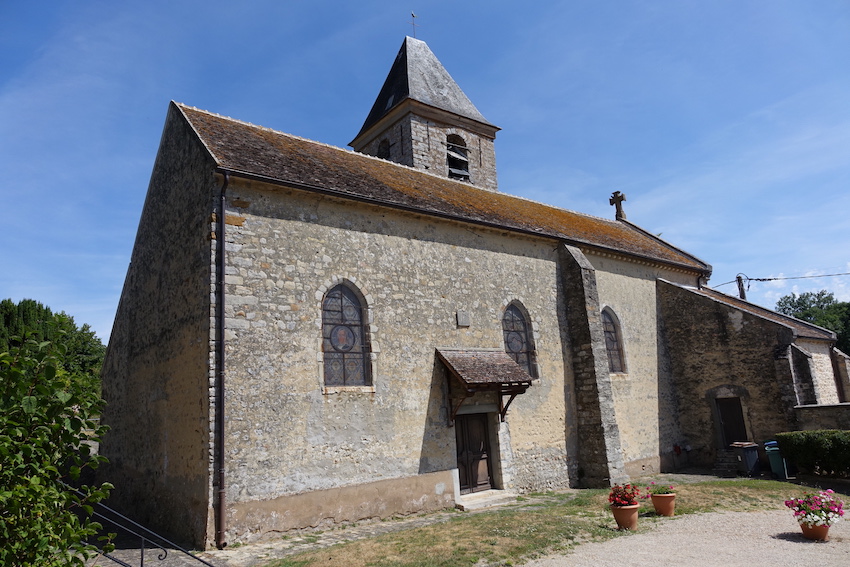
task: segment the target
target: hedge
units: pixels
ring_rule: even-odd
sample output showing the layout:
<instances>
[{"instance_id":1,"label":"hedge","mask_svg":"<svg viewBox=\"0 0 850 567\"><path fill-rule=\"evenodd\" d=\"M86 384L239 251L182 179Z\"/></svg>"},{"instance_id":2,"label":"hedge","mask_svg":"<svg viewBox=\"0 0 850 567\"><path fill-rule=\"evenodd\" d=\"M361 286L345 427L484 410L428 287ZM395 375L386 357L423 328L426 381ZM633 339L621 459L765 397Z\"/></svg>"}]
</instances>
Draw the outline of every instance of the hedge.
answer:
<instances>
[{"instance_id":1,"label":"hedge","mask_svg":"<svg viewBox=\"0 0 850 567\"><path fill-rule=\"evenodd\" d=\"M802 471L816 474L839 477L850 478L850 430L813 430L778 433L775 437L783 457L794 464Z\"/></svg>"}]
</instances>

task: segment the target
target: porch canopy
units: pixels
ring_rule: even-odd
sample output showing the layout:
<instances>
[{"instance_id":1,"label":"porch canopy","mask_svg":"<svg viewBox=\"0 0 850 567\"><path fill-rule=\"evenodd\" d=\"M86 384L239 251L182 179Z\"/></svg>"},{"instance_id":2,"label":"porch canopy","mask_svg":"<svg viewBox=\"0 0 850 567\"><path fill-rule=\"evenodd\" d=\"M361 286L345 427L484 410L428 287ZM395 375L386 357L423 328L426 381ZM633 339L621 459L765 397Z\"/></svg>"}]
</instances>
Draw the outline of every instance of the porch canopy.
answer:
<instances>
[{"instance_id":1,"label":"porch canopy","mask_svg":"<svg viewBox=\"0 0 850 567\"><path fill-rule=\"evenodd\" d=\"M466 350L439 348L436 351L438 357L445 365L453 379L451 383L452 391L461 393L456 399L452 397L451 404L450 425L453 425L457 412L465 400L479 392L498 392L500 419L504 421L507 409L516 396L525 392L532 384L534 379L512 358L504 351L497 349ZM509 397L506 404L504 398Z\"/></svg>"}]
</instances>

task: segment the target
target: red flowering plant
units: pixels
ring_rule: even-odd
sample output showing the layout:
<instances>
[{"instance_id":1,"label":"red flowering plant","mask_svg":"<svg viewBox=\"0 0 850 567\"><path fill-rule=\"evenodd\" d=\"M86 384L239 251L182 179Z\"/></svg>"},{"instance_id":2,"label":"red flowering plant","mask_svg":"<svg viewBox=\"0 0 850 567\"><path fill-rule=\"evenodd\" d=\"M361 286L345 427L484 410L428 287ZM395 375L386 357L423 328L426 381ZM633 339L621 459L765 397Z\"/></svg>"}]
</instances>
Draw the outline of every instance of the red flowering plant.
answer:
<instances>
[{"instance_id":1,"label":"red flowering plant","mask_svg":"<svg viewBox=\"0 0 850 567\"><path fill-rule=\"evenodd\" d=\"M646 487L646 493L642 498L649 498L653 495L660 495L675 494L675 486L671 484L658 484L653 481Z\"/></svg>"},{"instance_id":2,"label":"red flowering plant","mask_svg":"<svg viewBox=\"0 0 850 567\"><path fill-rule=\"evenodd\" d=\"M636 505L638 504L638 499L640 496L640 488L631 484L626 484L623 486L616 484L611 489L608 500L611 505L616 507Z\"/></svg>"},{"instance_id":3,"label":"red flowering plant","mask_svg":"<svg viewBox=\"0 0 850 567\"><path fill-rule=\"evenodd\" d=\"M841 519L844 514L843 502L835 497L833 490L829 489L816 494L809 492L804 492L803 497L786 500L784 504L792 510L799 524L805 524L817 526L830 526Z\"/></svg>"}]
</instances>

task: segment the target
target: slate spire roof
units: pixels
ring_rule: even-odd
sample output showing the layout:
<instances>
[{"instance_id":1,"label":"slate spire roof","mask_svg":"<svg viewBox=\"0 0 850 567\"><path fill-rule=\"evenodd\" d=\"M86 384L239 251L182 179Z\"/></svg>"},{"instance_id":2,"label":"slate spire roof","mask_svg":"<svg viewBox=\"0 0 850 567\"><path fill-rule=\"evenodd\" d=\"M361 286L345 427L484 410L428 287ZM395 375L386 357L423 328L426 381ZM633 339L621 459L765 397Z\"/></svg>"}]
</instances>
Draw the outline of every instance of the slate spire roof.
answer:
<instances>
[{"instance_id":1,"label":"slate spire roof","mask_svg":"<svg viewBox=\"0 0 850 567\"><path fill-rule=\"evenodd\" d=\"M356 139L377 123L391 110L406 99L411 99L438 109L494 127L482 115L449 74L425 42L406 36L381 90Z\"/></svg>"}]
</instances>

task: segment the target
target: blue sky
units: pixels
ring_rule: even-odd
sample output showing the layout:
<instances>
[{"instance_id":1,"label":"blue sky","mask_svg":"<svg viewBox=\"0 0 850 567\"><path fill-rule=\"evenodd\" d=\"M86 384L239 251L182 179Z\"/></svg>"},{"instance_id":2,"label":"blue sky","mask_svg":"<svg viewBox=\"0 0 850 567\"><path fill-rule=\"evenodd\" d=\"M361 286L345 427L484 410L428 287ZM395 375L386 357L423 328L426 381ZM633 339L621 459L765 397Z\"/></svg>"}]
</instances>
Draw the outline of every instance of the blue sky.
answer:
<instances>
[{"instance_id":1,"label":"blue sky","mask_svg":"<svg viewBox=\"0 0 850 567\"><path fill-rule=\"evenodd\" d=\"M628 219L714 265L711 285L735 294L735 285L719 286L742 272L751 278L794 277L850 272L850 4L846 0L582 1L556 2L459 1L182 1L0 0L0 275L0 298L32 298L90 324L106 342L117 306L169 100L345 148L362 125L405 35L411 35L410 12L417 12L417 31L485 117L501 128L496 141L500 190L573 210L613 219L608 199L613 190L625 192ZM771 308L783 294L826 288L850 302L850 276L751 283L749 299Z\"/></svg>"}]
</instances>

